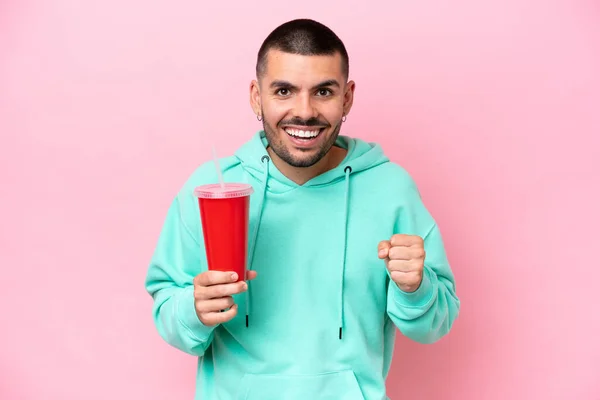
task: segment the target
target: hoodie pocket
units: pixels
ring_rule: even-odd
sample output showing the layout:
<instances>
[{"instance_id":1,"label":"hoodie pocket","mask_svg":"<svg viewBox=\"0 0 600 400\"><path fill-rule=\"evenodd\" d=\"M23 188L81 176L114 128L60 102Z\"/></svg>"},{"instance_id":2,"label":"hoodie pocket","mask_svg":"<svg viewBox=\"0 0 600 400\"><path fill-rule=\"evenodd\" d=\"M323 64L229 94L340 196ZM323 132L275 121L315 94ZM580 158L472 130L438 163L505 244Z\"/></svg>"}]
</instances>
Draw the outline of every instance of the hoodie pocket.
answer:
<instances>
[{"instance_id":1,"label":"hoodie pocket","mask_svg":"<svg viewBox=\"0 0 600 400\"><path fill-rule=\"evenodd\" d=\"M320 400L365 400L352 370L346 370L337 372L326 373L315 375L266 375L246 374L243 378L237 395L236 400Z\"/></svg>"}]
</instances>

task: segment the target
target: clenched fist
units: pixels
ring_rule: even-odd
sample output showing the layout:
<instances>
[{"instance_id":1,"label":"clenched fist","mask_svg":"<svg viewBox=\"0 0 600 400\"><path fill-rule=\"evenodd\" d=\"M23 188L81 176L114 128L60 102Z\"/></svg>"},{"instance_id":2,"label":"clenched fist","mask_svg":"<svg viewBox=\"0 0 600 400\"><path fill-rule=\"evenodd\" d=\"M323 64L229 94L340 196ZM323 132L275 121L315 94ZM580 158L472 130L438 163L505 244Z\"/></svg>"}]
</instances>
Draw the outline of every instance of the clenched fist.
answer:
<instances>
[{"instance_id":1,"label":"clenched fist","mask_svg":"<svg viewBox=\"0 0 600 400\"><path fill-rule=\"evenodd\" d=\"M206 271L194 277L194 293L196 314L201 322L207 326L212 326L229 321L237 315L237 306L234 302L232 295L241 293L247 290L247 284L244 280L237 282L238 276L233 272L211 271ZM251 280L255 278L257 274L256 271L248 271L246 279Z\"/></svg>"},{"instance_id":2,"label":"clenched fist","mask_svg":"<svg viewBox=\"0 0 600 400\"><path fill-rule=\"evenodd\" d=\"M423 239L419 236L396 234L388 241L383 241L379 243L378 250L378 255L380 259L384 259L392 280L397 284L400 289L406 292L413 292L417 290L422 282L425 256L424 243Z\"/></svg>"}]
</instances>

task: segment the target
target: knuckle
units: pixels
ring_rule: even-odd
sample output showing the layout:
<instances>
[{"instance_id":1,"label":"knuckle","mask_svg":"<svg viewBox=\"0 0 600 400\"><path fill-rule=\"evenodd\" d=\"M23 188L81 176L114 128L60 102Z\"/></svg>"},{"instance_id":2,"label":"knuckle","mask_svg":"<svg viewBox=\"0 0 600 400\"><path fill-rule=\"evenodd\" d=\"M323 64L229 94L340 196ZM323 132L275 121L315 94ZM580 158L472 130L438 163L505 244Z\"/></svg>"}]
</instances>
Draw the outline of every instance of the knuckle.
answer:
<instances>
[{"instance_id":1,"label":"knuckle","mask_svg":"<svg viewBox=\"0 0 600 400\"><path fill-rule=\"evenodd\" d=\"M210 285L214 285L216 282L215 276L213 272L215 271L207 271L203 274L205 274L205 278L204 281L205 281L207 286Z\"/></svg>"},{"instance_id":2,"label":"knuckle","mask_svg":"<svg viewBox=\"0 0 600 400\"><path fill-rule=\"evenodd\" d=\"M230 318L228 319L231 319L236 316L238 312L237 307L233 307L228 311Z\"/></svg>"},{"instance_id":3,"label":"knuckle","mask_svg":"<svg viewBox=\"0 0 600 400\"><path fill-rule=\"evenodd\" d=\"M234 307L224 312L218 314L217 321L219 323L223 323L228 321L232 319L236 315L236 311Z\"/></svg>"},{"instance_id":4,"label":"knuckle","mask_svg":"<svg viewBox=\"0 0 600 400\"><path fill-rule=\"evenodd\" d=\"M217 297L223 297L228 295L229 293L228 286L226 285L220 285L215 288L215 289Z\"/></svg>"},{"instance_id":5,"label":"knuckle","mask_svg":"<svg viewBox=\"0 0 600 400\"><path fill-rule=\"evenodd\" d=\"M392 259L396 258L397 248L395 247L391 247L388 251L388 258Z\"/></svg>"},{"instance_id":6,"label":"knuckle","mask_svg":"<svg viewBox=\"0 0 600 400\"><path fill-rule=\"evenodd\" d=\"M418 270L411 274L411 277L414 283L417 284L422 280L422 272L419 270Z\"/></svg>"},{"instance_id":7,"label":"knuckle","mask_svg":"<svg viewBox=\"0 0 600 400\"><path fill-rule=\"evenodd\" d=\"M194 278L194 285L199 286L204 286L207 279L206 275L205 274L207 273L201 273Z\"/></svg>"},{"instance_id":8,"label":"knuckle","mask_svg":"<svg viewBox=\"0 0 600 400\"><path fill-rule=\"evenodd\" d=\"M194 297L196 300L200 300L206 297L206 295L205 288L202 286L196 286L194 289Z\"/></svg>"},{"instance_id":9,"label":"knuckle","mask_svg":"<svg viewBox=\"0 0 600 400\"><path fill-rule=\"evenodd\" d=\"M399 269L399 264L397 260L392 260L388 261L388 269L392 271L395 271Z\"/></svg>"},{"instance_id":10,"label":"knuckle","mask_svg":"<svg viewBox=\"0 0 600 400\"><path fill-rule=\"evenodd\" d=\"M198 313L201 313L206 312L203 301L196 301L195 304L195 308Z\"/></svg>"},{"instance_id":11,"label":"knuckle","mask_svg":"<svg viewBox=\"0 0 600 400\"><path fill-rule=\"evenodd\" d=\"M219 299L216 303L216 308L217 306L218 310L223 310L228 308L232 305L230 302L230 297L226 297Z\"/></svg>"}]
</instances>

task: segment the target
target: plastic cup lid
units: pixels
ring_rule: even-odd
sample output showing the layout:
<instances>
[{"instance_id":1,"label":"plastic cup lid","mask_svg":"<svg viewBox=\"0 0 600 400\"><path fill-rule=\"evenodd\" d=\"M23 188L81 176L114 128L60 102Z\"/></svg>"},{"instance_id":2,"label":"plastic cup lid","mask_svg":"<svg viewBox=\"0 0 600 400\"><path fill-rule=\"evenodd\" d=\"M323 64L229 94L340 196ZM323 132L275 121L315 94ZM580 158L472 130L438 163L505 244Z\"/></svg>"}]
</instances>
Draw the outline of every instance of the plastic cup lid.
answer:
<instances>
[{"instance_id":1,"label":"plastic cup lid","mask_svg":"<svg viewBox=\"0 0 600 400\"><path fill-rule=\"evenodd\" d=\"M196 197L207 199L217 199L234 198L248 196L254 192L252 186L248 184L236 183L224 183L225 188L223 190L218 182L217 184L209 184L200 186L195 189L194 193Z\"/></svg>"}]
</instances>

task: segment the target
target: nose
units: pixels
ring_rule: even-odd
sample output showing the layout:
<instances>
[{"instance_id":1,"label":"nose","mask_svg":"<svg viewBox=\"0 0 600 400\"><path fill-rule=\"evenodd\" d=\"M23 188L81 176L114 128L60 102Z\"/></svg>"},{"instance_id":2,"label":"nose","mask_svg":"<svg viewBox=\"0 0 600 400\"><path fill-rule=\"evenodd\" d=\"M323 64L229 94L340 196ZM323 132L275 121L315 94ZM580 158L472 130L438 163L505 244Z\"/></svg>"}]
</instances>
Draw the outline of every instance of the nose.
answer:
<instances>
[{"instance_id":1,"label":"nose","mask_svg":"<svg viewBox=\"0 0 600 400\"><path fill-rule=\"evenodd\" d=\"M301 119L306 120L318 116L318 112L315 107L312 100L312 96L308 93L303 93L295 97L296 101L294 105L294 116Z\"/></svg>"}]
</instances>

